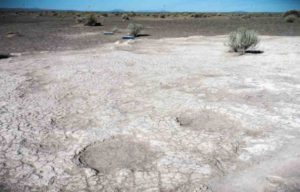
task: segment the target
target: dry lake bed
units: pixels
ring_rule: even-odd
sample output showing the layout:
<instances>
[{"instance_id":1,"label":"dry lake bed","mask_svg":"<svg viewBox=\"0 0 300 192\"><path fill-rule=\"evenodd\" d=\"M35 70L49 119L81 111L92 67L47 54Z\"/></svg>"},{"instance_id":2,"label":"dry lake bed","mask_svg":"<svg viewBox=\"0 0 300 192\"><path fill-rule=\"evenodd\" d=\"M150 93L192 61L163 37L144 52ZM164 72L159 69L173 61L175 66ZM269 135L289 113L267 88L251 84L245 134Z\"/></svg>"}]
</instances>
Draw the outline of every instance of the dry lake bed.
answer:
<instances>
[{"instance_id":1,"label":"dry lake bed","mask_svg":"<svg viewBox=\"0 0 300 192\"><path fill-rule=\"evenodd\" d=\"M195 36L176 38L142 38L132 41L116 41L82 49L52 51L17 51L14 57L0 60L0 191L11 192L133 192L255 192L296 192L300 190L300 36L279 36L261 35L261 42L257 48L264 53L241 55L230 53L224 43L227 39L226 34L214 36Z\"/></svg>"}]
</instances>

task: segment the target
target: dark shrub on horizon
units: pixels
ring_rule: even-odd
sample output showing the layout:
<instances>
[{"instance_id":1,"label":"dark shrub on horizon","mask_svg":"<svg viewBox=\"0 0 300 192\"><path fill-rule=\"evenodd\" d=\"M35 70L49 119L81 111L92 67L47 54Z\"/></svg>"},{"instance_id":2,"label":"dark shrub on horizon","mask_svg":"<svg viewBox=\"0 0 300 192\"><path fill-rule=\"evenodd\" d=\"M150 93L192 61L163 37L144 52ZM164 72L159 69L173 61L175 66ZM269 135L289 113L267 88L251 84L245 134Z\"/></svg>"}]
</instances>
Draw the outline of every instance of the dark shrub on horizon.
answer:
<instances>
[{"instance_id":1,"label":"dark shrub on horizon","mask_svg":"<svg viewBox=\"0 0 300 192\"><path fill-rule=\"evenodd\" d=\"M289 23L293 23L297 20L297 16L293 14L289 15L284 18L285 21Z\"/></svg>"},{"instance_id":2,"label":"dark shrub on horizon","mask_svg":"<svg viewBox=\"0 0 300 192\"><path fill-rule=\"evenodd\" d=\"M300 17L300 11L294 10L290 10L286 12L285 12L283 16L284 17L286 17L290 15L295 15L296 17Z\"/></svg>"},{"instance_id":3,"label":"dark shrub on horizon","mask_svg":"<svg viewBox=\"0 0 300 192\"><path fill-rule=\"evenodd\" d=\"M161 14L160 17L161 18L166 18L166 15L165 14Z\"/></svg>"}]
</instances>

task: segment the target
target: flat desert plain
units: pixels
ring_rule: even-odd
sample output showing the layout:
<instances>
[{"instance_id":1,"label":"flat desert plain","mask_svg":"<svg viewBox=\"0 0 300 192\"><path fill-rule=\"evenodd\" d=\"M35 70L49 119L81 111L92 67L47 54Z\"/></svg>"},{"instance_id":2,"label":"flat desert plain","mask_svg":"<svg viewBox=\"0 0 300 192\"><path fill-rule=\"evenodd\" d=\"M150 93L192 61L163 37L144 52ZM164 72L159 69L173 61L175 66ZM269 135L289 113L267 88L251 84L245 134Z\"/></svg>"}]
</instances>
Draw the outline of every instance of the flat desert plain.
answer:
<instances>
[{"instance_id":1,"label":"flat desert plain","mask_svg":"<svg viewBox=\"0 0 300 192\"><path fill-rule=\"evenodd\" d=\"M9 192L133 192L174 192L276 192L280 191L295 192L300 190L300 36L289 36L261 35L261 42L257 48L264 53L240 55L228 52L228 48L224 44L229 36L225 35L180 37L172 38L139 38L133 41L116 41L84 48L71 50L31 51L20 50L12 57L0 61L0 191ZM11 49L8 45L5 49Z\"/></svg>"}]
</instances>

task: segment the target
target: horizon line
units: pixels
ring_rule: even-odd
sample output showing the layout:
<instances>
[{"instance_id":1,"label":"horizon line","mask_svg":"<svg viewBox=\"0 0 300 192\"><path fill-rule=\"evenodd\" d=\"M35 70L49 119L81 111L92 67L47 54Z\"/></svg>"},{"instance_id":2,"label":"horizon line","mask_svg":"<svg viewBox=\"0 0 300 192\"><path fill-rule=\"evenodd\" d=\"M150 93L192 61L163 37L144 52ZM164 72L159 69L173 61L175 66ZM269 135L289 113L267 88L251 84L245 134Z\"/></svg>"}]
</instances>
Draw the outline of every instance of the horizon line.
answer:
<instances>
[{"instance_id":1,"label":"horizon line","mask_svg":"<svg viewBox=\"0 0 300 192\"><path fill-rule=\"evenodd\" d=\"M123 10L119 9L111 10L91 10L71 9L59 9L39 8L26 8L18 7L12 8L0 7L0 10L17 10L40 11L50 11L75 12L97 12L116 13L128 13L132 12L137 13L283 13L287 11L237 11L239 10L233 11L173 11L163 10L159 11L153 10ZM300 11L300 10L294 9L295 10Z\"/></svg>"}]
</instances>

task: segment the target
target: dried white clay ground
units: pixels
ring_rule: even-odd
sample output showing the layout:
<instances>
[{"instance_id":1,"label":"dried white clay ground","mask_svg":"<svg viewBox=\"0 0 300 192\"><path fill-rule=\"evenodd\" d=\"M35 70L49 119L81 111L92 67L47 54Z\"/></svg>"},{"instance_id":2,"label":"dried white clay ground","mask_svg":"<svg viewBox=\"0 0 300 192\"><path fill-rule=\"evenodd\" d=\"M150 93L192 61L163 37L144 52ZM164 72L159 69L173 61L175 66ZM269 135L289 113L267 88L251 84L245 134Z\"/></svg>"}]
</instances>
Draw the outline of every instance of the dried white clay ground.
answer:
<instances>
[{"instance_id":1,"label":"dried white clay ground","mask_svg":"<svg viewBox=\"0 0 300 192\"><path fill-rule=\"evenodd\" d=\"M259 49L264 50L263 54L239 56L228 52L224 44L226 37L195 37L175 39L144 40L127 43L108 44L96 49L77 51L38 53L0 60L0 186L1 190L22 192L43 191L51 192L136 191L274 191L280 190L293 191L299 190L300 173L299 157L300 91L300 54L298 50L300 43L300 37L263 37Z\"/></svg>"}]
</instances>

